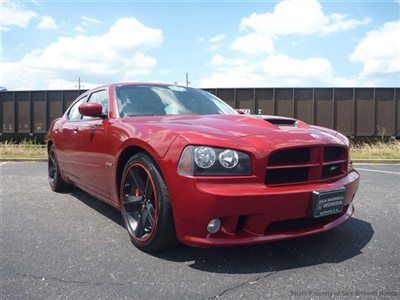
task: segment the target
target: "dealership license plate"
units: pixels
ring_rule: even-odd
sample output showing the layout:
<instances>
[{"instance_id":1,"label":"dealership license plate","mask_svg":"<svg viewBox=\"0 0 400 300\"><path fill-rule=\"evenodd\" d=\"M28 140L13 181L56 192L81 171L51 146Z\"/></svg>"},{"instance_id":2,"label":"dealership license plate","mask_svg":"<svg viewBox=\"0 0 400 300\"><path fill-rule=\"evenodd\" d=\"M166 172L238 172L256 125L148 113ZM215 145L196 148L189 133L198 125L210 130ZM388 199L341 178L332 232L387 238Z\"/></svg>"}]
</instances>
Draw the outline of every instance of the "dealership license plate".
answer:
<instances>
[{"instance_id":1,"label":"dealership license plate","mask_svg":"<svg viewBox=\"0 0 400 300\"><path fill-rule=\"evenodd\" d=\"M312 217L317 218L339 213L342 212L344 204L345 196L345 190L344 186L343 188L334 190L320 191L313 191L313 204Z\"/></svg>"}]
</instances>

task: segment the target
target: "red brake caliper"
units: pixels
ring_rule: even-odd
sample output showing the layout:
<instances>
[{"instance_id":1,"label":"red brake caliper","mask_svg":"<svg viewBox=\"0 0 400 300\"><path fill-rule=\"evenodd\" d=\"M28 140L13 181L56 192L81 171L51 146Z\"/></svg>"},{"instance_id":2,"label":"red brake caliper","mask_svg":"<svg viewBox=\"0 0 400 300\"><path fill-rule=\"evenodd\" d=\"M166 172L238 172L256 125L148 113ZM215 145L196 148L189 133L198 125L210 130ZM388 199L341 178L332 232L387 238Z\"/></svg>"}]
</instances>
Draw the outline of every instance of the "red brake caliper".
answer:
<instances>
[{"instance_id":1,"label":"red brake caliper","mask_svg":"<svg viewBox=\"0 0 400 300\"><path fill-rule=\"evenodd\" d=\"M138 188L136 188L134 192L135 196L140 196L140 192Z\"/></svg>"}]
</instances>

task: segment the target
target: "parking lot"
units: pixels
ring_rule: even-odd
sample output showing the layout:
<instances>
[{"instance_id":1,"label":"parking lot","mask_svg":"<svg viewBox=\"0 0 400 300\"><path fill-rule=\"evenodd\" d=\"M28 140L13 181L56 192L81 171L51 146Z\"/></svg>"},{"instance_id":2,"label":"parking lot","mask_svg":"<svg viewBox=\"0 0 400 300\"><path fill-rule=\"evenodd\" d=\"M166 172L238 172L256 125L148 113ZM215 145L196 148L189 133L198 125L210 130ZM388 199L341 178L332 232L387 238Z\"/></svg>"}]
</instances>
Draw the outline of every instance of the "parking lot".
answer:
<instances>
[{"instance_id":1,"label":"parking lot","mask_svg":"<svg viewBox=\"0 0 400 300\"><path fill-rule=\"evenodd\" d=\"M356 214L345 223L326 233L306 238L260 245L229 248L205 249L180 246L172 250L155 255L146 254L133 247L123 226L120 213L107 205L78 190L65 194L54 194L48 186L46 163L30 163L2 162L1 167L1 266L2 298L33 298L37 299L74 298L118 299L123 298L179 299L183 298L210 299L221 297L236 299L242 297L247 299L304 297L309 299L324 298L335 296L379 298L383 296L399 299L400 265L400 165L358 165L361 175L360 190L355 199Z\"/></svg>"}]
</instances>

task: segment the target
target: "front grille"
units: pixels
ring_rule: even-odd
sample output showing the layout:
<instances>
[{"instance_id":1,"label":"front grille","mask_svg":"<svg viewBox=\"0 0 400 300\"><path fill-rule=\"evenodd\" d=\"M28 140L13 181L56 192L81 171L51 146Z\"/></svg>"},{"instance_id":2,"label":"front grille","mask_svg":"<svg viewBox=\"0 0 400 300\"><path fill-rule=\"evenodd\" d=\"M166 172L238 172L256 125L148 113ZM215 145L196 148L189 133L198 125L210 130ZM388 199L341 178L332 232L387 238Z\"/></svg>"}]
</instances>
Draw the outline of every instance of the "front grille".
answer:
<instances>
[{"instance_id":1,"label":"front grille","mask_svg":"<svg viewBox=\"0 0 400 300\"><path fill-rule=\"evenodd\" d=\"M268 164L280 164L297 163L308 162L310 159L311 152L311 148L299 148L295 149L291 149L279 151L272 154L269 159Z\"/></svg>"},{"instance_id":2,"label":"front grille","mask_svg":"<svg viewBox=\"0 0 400 300\"><path fill-rule=\"evenodd\" d=\"M341 174L342 167L340 162L336 164L332 164L323 166L322 174L322 178L326 178L335 177Z\"/></svg>"},{"instance_id":3,"label":"front grille","mask_svg":"<svg viewBox=\"0 0 400 300\"><path fill-rule=\"evenodd\" d=\"M330 146L324 148L324 160L325 162L330 161L339 160L344 158L344 148L340 147Z\"/></svg>"},{"instance_id":4,"label":"front grille","mask_svg":"<svg viewBox=\"0 0 400 300\"><path fill-rule=\"evenodd\" d=\"M300 182L307 181L308 177L309 168L289 168L287 169L275 169L267 170L266 183L269 184L290 183L293 182Z\"/></svg>"},{"instance_id":5,"label":"front grille","mask_svg":"<svg viewBox=\"0 0 400 300\"><path fill-rule=\"evenodd\" d=\"M347 168L347 152L346 148L338 146L316 146L312 147L306 147L280 150L272 153L268 160L265 178L265 184L270 185L291 184L309 182L313 182L333 178L337 178L346 174Z\"/></svg>"}]
</instances>

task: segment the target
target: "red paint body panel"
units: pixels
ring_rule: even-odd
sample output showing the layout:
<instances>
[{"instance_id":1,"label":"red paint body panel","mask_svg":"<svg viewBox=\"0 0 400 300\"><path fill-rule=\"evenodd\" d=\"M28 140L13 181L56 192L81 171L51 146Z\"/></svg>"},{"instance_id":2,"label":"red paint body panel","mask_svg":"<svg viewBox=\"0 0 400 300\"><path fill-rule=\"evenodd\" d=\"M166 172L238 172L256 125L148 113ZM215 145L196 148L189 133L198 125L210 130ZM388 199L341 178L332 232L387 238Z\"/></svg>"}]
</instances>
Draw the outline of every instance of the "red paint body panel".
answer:
<instances>
[{"instance_id":1,"label":"red paint body panel","mask_svg":"<svg viewBox=\"0 0 400 300\"><path fill-rule=\"evenodd\" d=\"M113 206L119 207L118 164L121 154L128 147L139 147L151 155L158 165L169 190L178 240L188 244L202 246L214 246L257 243L303 236L325 231L341 223L351 216L354 210L352 202L359 185L359 175L355 170L347 174L347 170L339 177L302 183L271 186L265 184L265 179L268 159L275 151L305 147L313 147L313 160L321 159L318 149L329 145L347 148L349 143L345 137L335 131L309 125L297 120L297 126L276 126L264 120L266 116L226 115L174 115L131 117L119 118L114 89L114 85L107 85L87 92L88 95L101 89L108 89L109 101L109 112L107 118L94 118L89 120L69 121L67 117L68 110L63 117L54 121L48 133L49 141L55 145L55 152L63 178ZM235 149L246 153L251 157L252 172L250 176L201 177L179 175L177 171L178 163L183 150L188 145L203 145ZM346 186L345 201L345 209L342 213L326 217L321 221L309 219L313 191L336 189ZM208 233L206 229L209 220L219 217L222 222L222 229L214 234ZM294 220L308 224L295 227L285 226ZM286 229L279 230L273 229L282 223ZM269 115L268 119L277 118ZM347 153L345 159L347 164Z\"/></svg>"}]
</instances>

